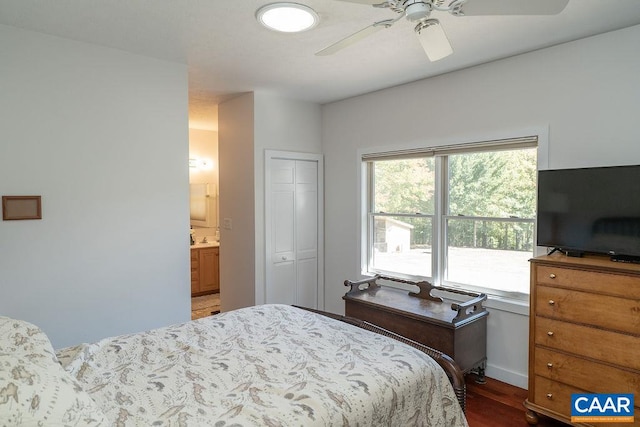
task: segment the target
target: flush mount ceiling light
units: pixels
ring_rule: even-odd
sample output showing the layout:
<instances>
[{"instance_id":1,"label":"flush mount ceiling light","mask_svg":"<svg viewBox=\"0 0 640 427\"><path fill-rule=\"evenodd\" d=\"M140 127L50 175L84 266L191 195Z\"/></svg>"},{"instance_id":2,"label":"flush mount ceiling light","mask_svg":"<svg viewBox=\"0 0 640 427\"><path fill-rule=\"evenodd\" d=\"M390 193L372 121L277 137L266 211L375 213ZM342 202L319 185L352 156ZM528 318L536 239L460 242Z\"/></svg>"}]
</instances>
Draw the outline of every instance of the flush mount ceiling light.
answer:
<instances>
[{"instance_id":1,"label":"flush mount ceiling light","mask_svg":"<svg viewBox=\"0 0 640 427\"><path fill-rule=\"evenodd\" d=\"M256 18L261 24L269 29L282 32L300 32L308 30L316 26L319 20L318 16L314 10L304 5L294 3L282 2L270 4L263 6L256 11Z\"/></svg>"}]
</instances>

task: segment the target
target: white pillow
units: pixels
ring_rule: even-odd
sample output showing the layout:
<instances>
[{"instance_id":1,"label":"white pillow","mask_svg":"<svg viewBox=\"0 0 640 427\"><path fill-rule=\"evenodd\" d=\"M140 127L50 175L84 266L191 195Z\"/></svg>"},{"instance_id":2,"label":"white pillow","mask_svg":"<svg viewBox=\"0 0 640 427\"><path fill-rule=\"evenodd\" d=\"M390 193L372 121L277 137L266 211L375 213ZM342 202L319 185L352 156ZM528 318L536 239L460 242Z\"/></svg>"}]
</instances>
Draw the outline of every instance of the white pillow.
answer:
<instances>
[{"instance_id":1,"label":"white pillow","mask_svg":"<svg viewBox=\"0 0 640 427\"><path fill-rule=\"evenodd\" d=\"M52 346L47 336L35 325L22 321L0 316L0 425L24 426L105 426L109 424L105 416L90 396L84 392L76 380L61 367L57 360Z\"/></svg>"}]
</instances>

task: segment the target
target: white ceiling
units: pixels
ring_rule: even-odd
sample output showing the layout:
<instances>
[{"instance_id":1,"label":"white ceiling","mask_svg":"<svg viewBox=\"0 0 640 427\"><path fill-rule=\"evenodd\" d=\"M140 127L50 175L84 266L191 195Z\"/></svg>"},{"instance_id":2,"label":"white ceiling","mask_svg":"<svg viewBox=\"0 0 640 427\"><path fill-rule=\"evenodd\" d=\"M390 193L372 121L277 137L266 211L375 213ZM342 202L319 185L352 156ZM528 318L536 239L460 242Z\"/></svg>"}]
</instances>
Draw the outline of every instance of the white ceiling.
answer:
<instances>
[{"instance_id":1,"label":"white ceiling","mask_svg":"<svg viewBox=\"0 0 640 427\"><path fill-rule=\"evenodd\" d=\"M436 75L541 48L629 26L640 24L640 0L572 0L561 14L553 16L500 16L456 17L444 12L433 12L431 16L439 19L448 36L455 53L439 62L429 63L413 31L413 25L402 19L389 29L385 29L331 56L317 57L314 52L377 21L394 17L394 13L386 9L377 9L367 5L330 0L294 0L314 8L320 17L320 24L311 31L297 34L276 33L261 27L254 18L257 9L271 0L0 0L0 23L53 35L115 48L161 59L189 64L190 121L201 122L200 128L216 126L211 120L219 101L238 93L261 90L296 99L325 103Z\"/></svg>"}]
</instances>

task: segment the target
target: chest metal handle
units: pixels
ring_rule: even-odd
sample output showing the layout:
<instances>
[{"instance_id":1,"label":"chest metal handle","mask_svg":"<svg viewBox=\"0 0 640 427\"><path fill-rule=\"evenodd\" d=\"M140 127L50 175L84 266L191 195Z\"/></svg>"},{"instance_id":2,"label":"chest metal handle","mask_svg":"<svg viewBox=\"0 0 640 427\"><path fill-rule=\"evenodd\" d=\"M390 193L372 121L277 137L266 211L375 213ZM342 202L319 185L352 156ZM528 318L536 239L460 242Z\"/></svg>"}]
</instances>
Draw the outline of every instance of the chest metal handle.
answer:
<instances>
[{"instance_id":1,"label":"chest metal handle","mask_svg":"<svg viewBox=\"0 0 640 427\"><path fill-rule=\"evenodd\" d=\"M557 276L553 273L552 273L548 276L552 279L555 279L556 277Z\"/></svg>"}]
</instances>

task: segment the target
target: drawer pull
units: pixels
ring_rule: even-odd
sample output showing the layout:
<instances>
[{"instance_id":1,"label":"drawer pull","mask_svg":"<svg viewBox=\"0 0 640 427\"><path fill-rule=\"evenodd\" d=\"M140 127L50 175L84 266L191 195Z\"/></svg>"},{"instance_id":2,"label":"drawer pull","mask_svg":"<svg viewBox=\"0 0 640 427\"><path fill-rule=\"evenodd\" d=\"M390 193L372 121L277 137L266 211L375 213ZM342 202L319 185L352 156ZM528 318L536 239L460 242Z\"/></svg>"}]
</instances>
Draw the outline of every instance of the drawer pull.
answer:
<instances>
[{"instance_id":1,"label":"drawer pull","mask_svg":"<svg viewBox=\"0 0 640 427\"><path fill-rule=\"evenodd\" d=\"M555 301L553 300L549 300L548 304L549 302L549 306L550 304L551 306L555 305Z\"/></svg>"},{"instance_id":2,"label":"drawer pull","mask_svg":"<svg viewBox=\"0 0 640 427\"><path fill-rule=\"evenodd\" d=\"M554 335L553 331L548 331L547 334L548 336L552 337Z\"/></svg>"},{"instance_id":3,"label":"drawer pull","mask_svg":"<svg viewBox=\"0 0 640 427\"><path fill-rule=\"evenodd\" d=\"M287 257L286 256L282 256L282 260L285 261L287 260Z\"/></svg>"},{"instance_id":4,"label":"drawer pull","mask_svg":"<svg viewBox=\"0 0 640 427\"><path fill-rule=\"evenodd\" d=\"M556 275L552 273L548 276L552 279L555 279L556 277Z\"/></svg>"},{"instance_id":5,"label":"drawer pull","mask_svg":"<svg viewBox=\"0 0 640 427\"><path fill-rule=\"evenodd\" d=\"M553 364L551 363L547 363L547 366L550 370L553 366Z\"/></svg>"},{"instance_id":6,"label":"drawer pull","mask_svg":"<svg viewBox=\"0 0 640 427\"><path fill-rule=\"evenodd\" d=\"M553 394L551 393L547 393L546 395L547 399L552 400L553 396Z\"/></svg>"}]
</instances>

